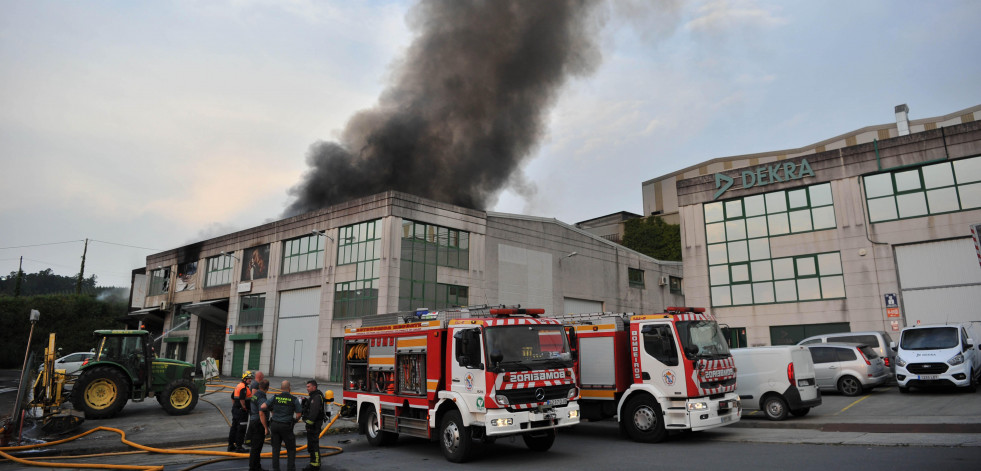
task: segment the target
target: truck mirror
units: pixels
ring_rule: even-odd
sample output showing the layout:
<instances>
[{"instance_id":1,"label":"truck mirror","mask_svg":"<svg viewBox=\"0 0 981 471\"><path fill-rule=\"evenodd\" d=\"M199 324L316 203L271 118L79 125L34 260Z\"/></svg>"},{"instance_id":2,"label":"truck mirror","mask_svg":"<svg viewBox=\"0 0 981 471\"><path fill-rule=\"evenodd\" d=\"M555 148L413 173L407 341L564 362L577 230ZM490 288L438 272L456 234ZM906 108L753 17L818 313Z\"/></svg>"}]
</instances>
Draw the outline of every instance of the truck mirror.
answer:
<instances>
[{"instance_id":1,"label":"truck mirror","mask_svg":"<svg viewBox=\"0 0 981 471\"><path fill-rule=\"evenodd\" d=\"M699 351L698 347L694 345L690 345L685 349L686 351L689 355L693 356L697 355Z\"/></svg>"},{"instance_id":2,"label":"truck mirror","mask_svg":"<svg viewBox=\"0 0 981 471\"><path fill-rule=\"evenodd\" d=\"M498 349L496 349L491 352L490 359L493 365L501 362L502 360L503 362L503 353Z\"/></svg>"}]
</instances>

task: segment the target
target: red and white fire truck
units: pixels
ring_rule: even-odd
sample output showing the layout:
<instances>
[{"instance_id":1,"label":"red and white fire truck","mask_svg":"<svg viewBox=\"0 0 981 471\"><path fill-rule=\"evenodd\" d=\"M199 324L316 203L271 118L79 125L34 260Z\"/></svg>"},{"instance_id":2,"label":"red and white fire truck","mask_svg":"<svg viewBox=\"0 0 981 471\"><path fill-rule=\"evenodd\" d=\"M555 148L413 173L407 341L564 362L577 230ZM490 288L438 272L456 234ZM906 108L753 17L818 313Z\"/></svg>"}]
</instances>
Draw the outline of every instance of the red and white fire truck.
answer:
<instances>
[{"instance_id":1,"label":"red and white fire truck","mask_svg":"<svg viewBox=\"0 0 981 471\"><path fill-rule=\"evenodd\" d=\"M542 309L521 309L517 307L389 314L363 319L363 327L346 329L344 341L344 403L348 416L356 416L359 429L373 446L392 443L399 435L438 439L445 457L451 462L463 462L470 458L477 445L505 436L521 435L529 449L545 451L553 445L557 428L579 423L578 389L576 385L570 348L561 323L555 319L538 317Z\"/></svg>"},{"instance_id":2,"label":"red and white fire truck","mask_svg":"<svg viewBox=\"0 0 981 471\"><path fill-rule=\"evenodd\" d=\"M662 441L670 430L705 430L737 422L740 417L740 403L736 392L736 369L726 341L715 318L702 308L668 307L665 314L639 315L616 313L572 314L555 317L565 324L576 365L576 373L581 396L579 402L583 418L593 420L618 417L621 430L633 440L644 442Z\"/></svg>"}]
</instances>

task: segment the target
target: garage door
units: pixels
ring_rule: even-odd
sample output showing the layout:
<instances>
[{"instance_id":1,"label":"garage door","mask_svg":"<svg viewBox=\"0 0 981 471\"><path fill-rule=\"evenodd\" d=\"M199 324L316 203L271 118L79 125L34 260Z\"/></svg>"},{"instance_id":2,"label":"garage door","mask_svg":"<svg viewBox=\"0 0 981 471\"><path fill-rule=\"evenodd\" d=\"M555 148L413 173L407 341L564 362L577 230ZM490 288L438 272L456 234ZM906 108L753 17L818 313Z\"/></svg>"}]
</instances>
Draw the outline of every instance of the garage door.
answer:
<instances>
[{"instance_id":1,"label":"garage door","mask_svg":"<svg viewBox=\"0 0 981 471\"><path fill-rule=\"evenodd\" d=\"M572 313L592 313L603 312L603 303L600 301L596 301L572 298L564 298L564 308L563 313L569 314Z\"/></svg>"},{"instance_id":2,"label":"garage door","mask_svg":"<svg viewBox=\"0 0 981 471\"><path fill-rule=\"evenodd\" d=\"M981 271L972 239L968 238L895 247L902 297L902 305L907 325L976 321L981 320Z\"/></svg>"},{"instance_id":3,"label":"garage door","mask_svg":"<svg viewBox=\"0 0 981 471\"><path fill-rule=\"evenodd\" d=\"M279 376L313 378L318 341L321 288L302 289L280 293L279 320L277 328L275 361L273 374Z\"/></svg>"}]
</instances>

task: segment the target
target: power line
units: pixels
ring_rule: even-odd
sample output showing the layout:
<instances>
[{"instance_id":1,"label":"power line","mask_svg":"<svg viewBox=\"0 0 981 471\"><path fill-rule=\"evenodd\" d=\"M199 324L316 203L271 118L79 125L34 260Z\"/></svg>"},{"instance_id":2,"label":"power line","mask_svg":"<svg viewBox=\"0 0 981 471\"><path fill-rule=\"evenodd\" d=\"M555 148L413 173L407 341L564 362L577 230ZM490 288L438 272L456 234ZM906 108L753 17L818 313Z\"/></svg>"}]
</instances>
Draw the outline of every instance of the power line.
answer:
<instances>
[{"instance_id":1,"label":"power line","mask_svg":"<svg viewBox=\"0 0 981 471\"><path fill-rule=\"evenodd\" d=\"M143 247L124 244L110 242L93 239L88 239L93 242L98 242L106 244L126 247L133 248L148 250L155 251L161 251L161 249Z\"/></svg>"},{"instance_id":2,"label":"power line","mask_svg":"<svg viewBox=\"0 0 981 471\"><path fill-rule=\"evenodd\" d=\"M26 248L43 246L65 244L83 242L85 240L74 240L72 241L57 242L38 244L26 245L20 246L4 247L0 247L0 250L7 249L11 249Z\"/></svg>"}]
</instances>

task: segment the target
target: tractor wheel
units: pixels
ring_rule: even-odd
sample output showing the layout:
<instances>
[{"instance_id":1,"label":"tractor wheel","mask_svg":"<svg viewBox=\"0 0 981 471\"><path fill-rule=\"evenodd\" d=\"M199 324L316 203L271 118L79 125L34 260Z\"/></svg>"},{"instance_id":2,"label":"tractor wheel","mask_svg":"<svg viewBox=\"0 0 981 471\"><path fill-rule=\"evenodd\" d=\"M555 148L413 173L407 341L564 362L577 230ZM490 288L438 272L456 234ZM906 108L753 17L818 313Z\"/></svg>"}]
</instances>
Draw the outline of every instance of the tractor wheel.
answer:
<instances>
[{"instance_id":1,"label":"tractor wheel","mask_svg":"<svg viewBox=\"0 0 981 471\"><path fill-rule=\"evenodd\" d=\"M72 393L72 402L75 408L84 412L86 419L101 419L113 417L122 410L129 398L130 392L130 385L128 380L122 372L115 368L109 367L97 367L85 371L74 387Z\"/></svg>"},{"instance_id":2,"label":"tractor wheel","mask_svg":"<svg viewBox=\"0 0 981 471\"><path fill-rule=\"evenodd\" d=\"M181 379L172 382L166 386L159 398L159 402L166 412L171 415L185 415L191 412L195 407L198 400L198 392L192 381L185 379Z\"/></svg>"}]
</instances>

